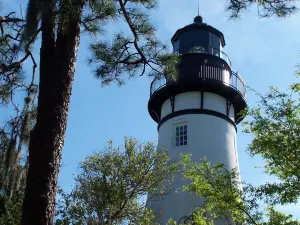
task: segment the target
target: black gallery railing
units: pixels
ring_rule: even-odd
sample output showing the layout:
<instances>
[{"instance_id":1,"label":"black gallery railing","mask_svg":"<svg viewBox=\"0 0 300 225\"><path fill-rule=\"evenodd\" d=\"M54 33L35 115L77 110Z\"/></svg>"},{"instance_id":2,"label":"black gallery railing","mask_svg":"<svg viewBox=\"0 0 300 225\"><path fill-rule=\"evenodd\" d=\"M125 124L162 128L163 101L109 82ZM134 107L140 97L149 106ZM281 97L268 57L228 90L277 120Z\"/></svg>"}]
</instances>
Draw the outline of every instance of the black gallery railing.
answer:
<instances>
[{"instance_id":1,"label":"black gallery railing","mask_svg":"<svg viewBox=\"0 0 300 225\"><path fill-rule=\"evenodd\" d=\"M236 90L245 98L246 92L246 86L243 80L239 75L238 73L228 71L228 70L218 68L213 66L205 65L201 65L199 69L199 74L197 79L204 80L211 80L219 82L232 88ZM150 88L150 96L151 96L157 91L169 85L172 85L178 81L176 81L172 79L167 79L163 77L159 78L157 76L152 82Z\"/></svg>"}]
</instances>

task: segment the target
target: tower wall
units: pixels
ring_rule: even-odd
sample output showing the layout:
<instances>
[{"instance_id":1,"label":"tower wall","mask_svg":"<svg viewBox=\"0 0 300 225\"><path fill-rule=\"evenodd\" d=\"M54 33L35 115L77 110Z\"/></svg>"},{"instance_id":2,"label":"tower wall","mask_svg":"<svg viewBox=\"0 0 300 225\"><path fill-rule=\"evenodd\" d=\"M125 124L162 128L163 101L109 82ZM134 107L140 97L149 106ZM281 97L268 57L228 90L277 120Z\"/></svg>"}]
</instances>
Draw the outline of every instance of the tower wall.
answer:
<instances>
[{"instance_id":1,"label":"tower wall","mask_svg":"<svg viewBox=\"0 0 300 225\"><path fill-rule=\"evenodd\" d=\"M238 162L236 146L236 129L234 121L234 110L232 106L228 108L227 100L219 95L207 92L203 93L199 92L187 92L175 96L173 104L171 99L166 100L162 106L161 111L161 122L159 126L158 147L167 149L171 159L175 159L182 153L192 153L192 161L198 161L205 156L212 164L217 163L223 163L226 167L230 169L238 167ZM190 215L194 209L204 203L200 198L186 192L177 192L166 195L160 201L150 201L149 206L155 213L160 224L165 224L170 217L178 221L182 217ZM176 146L175 135L175 127L181 124L187 124L187 145ZM187 184L187 181L183 180L181 174L178 174L169 189L178 189Z\"/></svg>"},{"instance_id":2,"label":"tower wall","mask_svg":"<svg viewBox=\"0 0 300 225\"><path fill-rule=\"evenodd\" d=\"M227 116L234 122L234 114L235 114L233 105L232 104L228 105L227 100L223 97L214 93L206 92L200 93L202 92L193 91L195 92L187 92L180 94L176 95L174 99L174 112L182 110L191 109L201 109L201 108L215 111ZM162 105L161 110L161 119L162 119L166 116L172 113L172 103L171 99L167 99ZM201 95L203 95L203 104L201 107ZM228 108L228 114L227 111L227 106Z\"/></svg>"}]
</instances>

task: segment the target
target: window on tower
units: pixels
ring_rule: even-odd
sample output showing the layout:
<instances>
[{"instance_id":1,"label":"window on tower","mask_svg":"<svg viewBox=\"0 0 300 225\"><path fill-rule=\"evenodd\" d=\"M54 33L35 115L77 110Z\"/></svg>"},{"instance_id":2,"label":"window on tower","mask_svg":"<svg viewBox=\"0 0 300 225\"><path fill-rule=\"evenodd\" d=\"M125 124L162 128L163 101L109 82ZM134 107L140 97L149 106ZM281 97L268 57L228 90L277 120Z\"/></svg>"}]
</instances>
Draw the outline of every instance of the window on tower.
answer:
<instances>
[{"instance_id":1,"label":"window on tower","mask_svg":"<svg viewBox=\"0 0 300 225\"><path fill-rule=\"evenodd\" d=\"M175 138L174 142L175 146L180 146L187 145L187 125L185 124L181 124L179 125L175 125Z\"/></svg>"},{"instance_id":2,"label":"window on tower","mask_svg":"<svg viewBox=\"0 0 300 225\"><path fill-rule=\"evenodd\" d=\"M177 41L173 43L173 52L177 54L179 54L179 49L180 45L179 38Z\"/></svg>"}]
</instances>

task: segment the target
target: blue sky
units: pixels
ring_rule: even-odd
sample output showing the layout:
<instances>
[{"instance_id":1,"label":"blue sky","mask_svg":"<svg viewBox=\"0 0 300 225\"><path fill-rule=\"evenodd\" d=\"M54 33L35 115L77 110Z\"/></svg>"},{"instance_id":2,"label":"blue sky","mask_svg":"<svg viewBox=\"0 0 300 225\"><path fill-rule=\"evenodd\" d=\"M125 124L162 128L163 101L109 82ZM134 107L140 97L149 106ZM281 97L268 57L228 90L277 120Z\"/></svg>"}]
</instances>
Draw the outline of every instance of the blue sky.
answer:
<instances>
[{"instance_id":1,"label":"blue sky","mask_svg":"<svg viewBox=\"0 0 300 225\"><path fill-rule=\"evenodd\" d=\"M87 49L91 39L87 36L82 36L76 68L75 79L72 94L69 118L59 178L59 185L67 190L70 190L78 165L87 155L104 149L107 141L111 138L116 146L123 146L123 136L132 136L143 141L157 141L157 125L150 117L147 110L147 104L149 97L149 88L150 80L146 77L138 77L128 80L124 86L120 88L115 85L107 87L101 87L99 80L94 78L90 68L86 62L89 53ZM265 92L270 84L284 89L295 80L294 73L299 62L300 44L300 13L285 19L270 18L258 19L255 8L243 14L241 19L235 20L229 20L229 13L224 11L225 0L213 0L205 1L201 0L200 5L200 13L206 22L223 32L227 44L223 51L231 58L233 70L238 71L248 85L260 92ZM158 37L168 44L170 39L176 30L192 22L197 13L197 1L177 0L168 1L161 0L158 8L152 11L151 15L158 30ZM251 140L251 136L241 132L241 128L239 126L237 139L238 145L239 161L242 179L253 184L260 184L273 179L262 173L261 169L254 168L263 166L263 162L259 157L251 158L245 151L248 144ZM11 10L18 11L20 3L26 9L25 0L2 0L3 13ZM300 211L300 205L293 205L281 207L284 211L298 215ZM253 94L248 93L247 97L249 105L254 105L257 99ZM7 109L2 115L13 115L13 110ZM115 23L115 30L127 29L127 27L119 26ZM36 53L39 47L35 47Z\"/></svg>"}]
</instances>

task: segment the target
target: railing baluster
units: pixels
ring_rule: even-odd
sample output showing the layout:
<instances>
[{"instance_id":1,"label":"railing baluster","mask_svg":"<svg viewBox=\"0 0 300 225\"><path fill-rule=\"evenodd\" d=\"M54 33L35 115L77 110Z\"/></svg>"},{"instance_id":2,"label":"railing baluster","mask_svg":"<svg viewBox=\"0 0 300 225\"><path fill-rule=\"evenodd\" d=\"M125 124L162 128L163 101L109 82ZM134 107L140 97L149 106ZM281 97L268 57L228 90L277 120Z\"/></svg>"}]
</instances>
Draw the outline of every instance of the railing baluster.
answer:
<instances>
[{"instance_id":1,"label":"railing baluster","mask_svg":"<svg viewBox=\"0 0 300 225\"><path fill-rule=\"evenodd\" d=\"M201 79L202 77L202 72L203 66L201 64L200 72L201 70L200 75Z\"/></svg>"},{"instance_id":2,"label":"railing baluster","mask_svg":"<svg viewBox=\"0 0 300 225\"><path fill-rule=\"evenodd\" d=\"M216 81L217 79L216 68L214 68L214 75Z\"/></svg>"},{"instance_id":3,"label":"railing baluster","mask_svg":"<svg viewBox=\"0 0 300 225\"><path fill-rule=\"evenodd\" d=\"M217 80L216 72L216 68L214 68L214 79Z\"/></svg>"},{"instance_id":4,"label":"railing baluster","mask_svg":"<svg viewBox=\"0 0 300 225\"><path fill-rule=\"evenodd\" d=\"M201 80L210 79L215 80L224 83L229 84L229 85L240 93L241 93L244 98L246 94L246 90L245 85L242 79L238 74L238 73L228 71L225 69L219 68L212 65L203 64L205 65L200 65L200 67L198 71L199 75L198 74L198 79L203 79ZM157 77L151 82L150 89L150 96L151 96L157 91L161 89L166 86L174 84L175 80L163 78L159 79ZM228 81L227 73L231 73Z\"/></svg>"}]
</instances>

